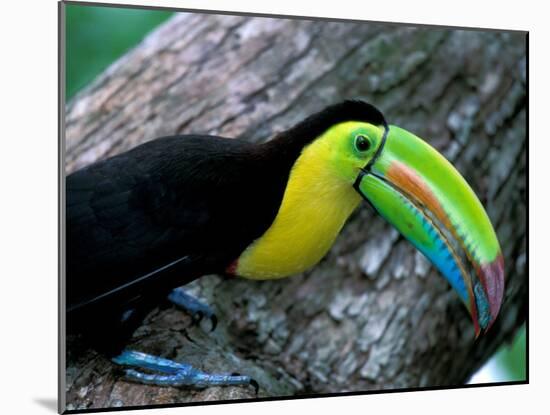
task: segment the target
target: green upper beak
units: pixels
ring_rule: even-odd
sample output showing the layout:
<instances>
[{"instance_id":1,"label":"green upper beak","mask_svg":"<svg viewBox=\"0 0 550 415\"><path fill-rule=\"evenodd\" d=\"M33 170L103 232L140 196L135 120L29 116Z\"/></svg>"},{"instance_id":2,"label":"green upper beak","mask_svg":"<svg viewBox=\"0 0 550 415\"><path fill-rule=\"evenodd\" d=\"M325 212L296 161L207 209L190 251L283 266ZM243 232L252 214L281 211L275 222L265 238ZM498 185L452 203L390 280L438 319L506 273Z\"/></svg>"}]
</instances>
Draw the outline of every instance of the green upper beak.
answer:
<instances>
[{"instance_id":1,"label":"green upper beak","mask_svg":"<svg viewBox=\"0 0 550 415\"><path fill-rule=\"evenodd\" d=\"M389 222L406 238L429 259L432 264L444 275L468 308L474 323L476 336L483 330L487 330L497 317L503 299L504 287L504 267L502 253L494 230L482 205L468 184L456 169L438 152L424 141L407 131L395 126L389 126L374 160L363 169L356 181L355 186L359 193L372 204L379 214Z\"/></svg>"}]
</instances>

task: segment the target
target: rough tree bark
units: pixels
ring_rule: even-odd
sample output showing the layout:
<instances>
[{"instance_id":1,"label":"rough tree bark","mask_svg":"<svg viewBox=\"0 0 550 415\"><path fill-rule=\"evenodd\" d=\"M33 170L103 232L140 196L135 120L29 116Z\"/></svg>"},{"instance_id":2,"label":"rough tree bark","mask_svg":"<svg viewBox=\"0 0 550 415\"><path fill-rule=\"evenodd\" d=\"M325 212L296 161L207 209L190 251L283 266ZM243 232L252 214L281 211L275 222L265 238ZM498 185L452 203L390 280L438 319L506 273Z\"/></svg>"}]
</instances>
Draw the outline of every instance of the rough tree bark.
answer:
<instances>
[{"instance_id":1,"label":"rough tree bark","mask_svg":"<svg viewBox=\"0 0 550 415\"><path fill-rule=\"evenodd\" d=\"M317 110L345 98L363 98L382 109L390 123L397 124L424 137L456 164L484 203L499 235L506 263L507 287L502 313L489 334L476 341L467 312L449 286L409 244L364 205L354 214L327 257L311 272L281 281L259 282L206 276L188 288L215 308L221 323L213 334L199 328L187 328L191 343L182 331L191 323L188 316L174 309L154 311L135 335L131 347L190 363L208 371L237 371L254 376L261 383L260 397L462 384L504 341L509 340L525 318L527 302L526 269L526 62L524 33L465 31L372 24L206 15L178 14L109 68L66 106L66 168L69 172L158 136L191 133L208 133L263 141ZM184 402L255 397L251 388L215 388L192 390L145 386L126 382L108 361L92 351L78 351L70 345L67 394L68 409Z\"/></svg>"}]
</instances>

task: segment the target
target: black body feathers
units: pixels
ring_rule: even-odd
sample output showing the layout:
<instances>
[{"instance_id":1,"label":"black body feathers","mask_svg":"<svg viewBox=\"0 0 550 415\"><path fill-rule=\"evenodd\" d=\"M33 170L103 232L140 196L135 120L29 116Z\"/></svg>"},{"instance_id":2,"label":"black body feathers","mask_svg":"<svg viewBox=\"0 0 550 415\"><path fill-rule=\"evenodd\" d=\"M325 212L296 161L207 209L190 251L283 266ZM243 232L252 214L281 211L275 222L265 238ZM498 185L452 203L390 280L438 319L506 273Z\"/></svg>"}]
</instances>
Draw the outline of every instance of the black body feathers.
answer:
<instances>
[{"instance_id":1,"label":"black body feathers","mask_svg":"<svg viewBox=\"0 0 550 415\"><path fill-rule=\"evenodd\" d=\"M240 140L197 135L159 138L119 155L96 163L66 177L66 281L67 331L85 334L95 348L111 354L117 353L148 311L166 297L170 290L208 273L222 273L242 252L247 246L267 230L276 216L292 166L304 147L331 126L348 120L363 121L386 125L382 114L371 105L358 101L345 101L310 117L264 144L253 144Z\"/></svg>"}]
</instances>

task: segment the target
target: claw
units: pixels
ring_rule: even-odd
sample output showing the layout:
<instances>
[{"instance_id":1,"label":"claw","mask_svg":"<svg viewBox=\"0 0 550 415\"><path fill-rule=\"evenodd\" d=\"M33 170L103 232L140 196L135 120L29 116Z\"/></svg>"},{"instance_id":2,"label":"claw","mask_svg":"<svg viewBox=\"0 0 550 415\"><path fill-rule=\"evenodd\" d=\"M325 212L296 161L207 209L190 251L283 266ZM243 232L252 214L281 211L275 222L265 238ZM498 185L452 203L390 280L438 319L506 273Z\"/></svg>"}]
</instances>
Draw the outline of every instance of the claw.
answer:
<instances>
[{"instance_id":1,"label":"claw","mask_svg":"<svg viewBox=\"0 0 550 415\"><path fill-rule=\"evenodd\" d=\"M214 314L213 313L210 317L211 322L212 326L210 330L210 332L213 332L217 326L218 320L216 315Z\"/></svg>"},{"instance_id":2,"label":"claw","mask_svg":"<svg viewBox=\"0 0 550 415\"><path fill-rule=\"evenodd\" d=\"M192 343L195 343L195 341L191 338L186 329L184 329L183 332L184 337Z\"/></svg>"},{"instance_id":3,"label":"claw","mask_svg":"<svg viewBox=\"0 0 550 415\"><path fill-rule=\"evenodd\" d=\"M253 386L255 390L255 395L258 395L259 390L259 386L258 382L254 379L251 378L249 382L251 386Z\"/></svg>"}]
</instances>

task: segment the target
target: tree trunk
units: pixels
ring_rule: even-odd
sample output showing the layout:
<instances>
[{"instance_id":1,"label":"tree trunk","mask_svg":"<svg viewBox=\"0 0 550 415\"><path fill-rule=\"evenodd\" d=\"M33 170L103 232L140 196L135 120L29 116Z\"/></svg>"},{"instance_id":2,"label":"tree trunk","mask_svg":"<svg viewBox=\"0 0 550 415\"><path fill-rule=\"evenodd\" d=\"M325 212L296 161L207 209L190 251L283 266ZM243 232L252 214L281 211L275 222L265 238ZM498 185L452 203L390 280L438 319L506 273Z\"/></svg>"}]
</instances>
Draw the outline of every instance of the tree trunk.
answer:
<instances>
[{"instance_id":1,"label":"tree trunk","mask_svg":"<svg viewBox=\"0 0 550 415\"><path fill-rule=\"evenodd\" d=\"M463 384L505 340L510 340L525 318L527 307L526 240L526 39L523 33L480 32L361 23L239 17L181 13L160 27L108 69L66 106L66 165L67 173L160 136L191 133L205 133L263 141L326 106L346 98L363 98L380 108L390 123L399 125L428 140L454 163L479 196L497 230L506 263L507 287L501 314L489 333L476 341L468 313L448 284L413 247L364 204L351 218L329 254L311 271L289 279L262 282L206 276L186 288L213 306L221 322L213 333L199 327L189 328L190 318L176 309L154 310L135 334L130 347L187 362L207 371L236 371L254 376L261 385L259 397ZM228 387L197 390L151 387L127 382L109 361L92 351L76 351L71 345L67 373L67 401L70 409L254 398L253 388Z\"/></svg>"}]
</instances>

